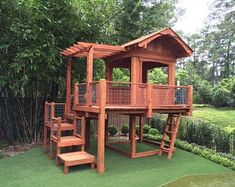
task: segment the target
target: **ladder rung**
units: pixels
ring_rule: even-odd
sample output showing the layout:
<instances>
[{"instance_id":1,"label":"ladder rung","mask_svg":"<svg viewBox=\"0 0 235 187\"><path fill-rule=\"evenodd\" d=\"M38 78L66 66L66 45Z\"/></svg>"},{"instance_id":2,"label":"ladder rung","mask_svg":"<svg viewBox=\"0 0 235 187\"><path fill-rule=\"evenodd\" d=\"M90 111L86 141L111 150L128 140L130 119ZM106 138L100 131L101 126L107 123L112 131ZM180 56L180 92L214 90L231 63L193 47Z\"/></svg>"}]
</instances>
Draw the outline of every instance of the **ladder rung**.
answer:
<instances>
[{"instance_id":1,"label":"ladder rung","mask_svg":"<svg viewBox=\"0 0 235 187\"><path fill-rule=\"evenodd\" d=\"M167 125L172 125L176 126L176 123L167 123Z\"/></svg>"},{"instance_id":2,"label":"ladder rung","mask_svg":"<svg viewBox=\"0 0 235 187\"><path fill-rule=\"evenodd\" d=\"M174 132L175 131L171 131L165 130L165 132L169 134L173 134Z\"/></svg>"},{"instance_id":3,"label":"ladder rung","mask_svg":"<svg viewBox=\"0 0 235 187\"><path fill-rule=\"evenodd\" d=\"M167 152L167 154L170 150L170 148L161 148L163 152Z\"/></svg>"}]
</instances>

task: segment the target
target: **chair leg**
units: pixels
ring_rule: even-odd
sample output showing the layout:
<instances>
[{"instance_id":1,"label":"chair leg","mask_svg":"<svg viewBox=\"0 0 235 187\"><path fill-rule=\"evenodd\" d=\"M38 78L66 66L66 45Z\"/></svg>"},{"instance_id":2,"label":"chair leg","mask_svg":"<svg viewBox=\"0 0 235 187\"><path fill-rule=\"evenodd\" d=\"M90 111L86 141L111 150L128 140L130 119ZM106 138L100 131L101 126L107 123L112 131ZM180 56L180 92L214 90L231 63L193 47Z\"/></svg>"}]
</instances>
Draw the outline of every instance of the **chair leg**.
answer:
<instances>
[{"instance_id":1,"label":"chair leg","mask_svg":"<svg viewBox=\"0 0 235 187\"><path fill-rule=\"evenodd\" d=\"M43 145L43 149L44 155L46 153L47 145L47 128L48 127L44 126L44 138Z\"/></svg>"},{"instance_id":2,"label":"chair leg","mask_svg":"<svg viewBox=\"0 0 235 187\"><path fill-rule=\"evenodd\" d=\"M95 169L95 163L91 163L91 169Z\"/></svg>"},{"instance_id":3,"label":"chair leg","mask_svg":"<svg viewBox=\"0 0 235 187\"><path fill-rule=\"evenodd\" d=\"M60 162L58 155L60 154L61 150L61 148L59 147L57 147L56 158L56 165L59 166L59 162Z\"/></svg>"},{"instance_id":4,"label":"chair leg","mask_svg":"<svg viewBox=\"0 0 235 187\"><path fill-rule=\"evenodd\" d=\"M68 174L69 170L68 166L64 166L64 174Z\"/></svg>"},{"instance_id":5,"label":"chair leg","mask_svg":"<svg viewBox=\"0 0 235 187\"><path fill-rule=\"evenodd\" d=\"M60 166L61 162L60 158L57 156L56 159L56 166Z\"/></svg>"},{"instance_id":6,"label":"chair leg","mask_svg":"<svg viewBox=\"0 0 235 187\"><path fill-rule=\"evenodd\" d=\"M50 148L49 159L52 160L53 158L53 143L51 139L50 142Z\"/></svg>"}]
</instances>

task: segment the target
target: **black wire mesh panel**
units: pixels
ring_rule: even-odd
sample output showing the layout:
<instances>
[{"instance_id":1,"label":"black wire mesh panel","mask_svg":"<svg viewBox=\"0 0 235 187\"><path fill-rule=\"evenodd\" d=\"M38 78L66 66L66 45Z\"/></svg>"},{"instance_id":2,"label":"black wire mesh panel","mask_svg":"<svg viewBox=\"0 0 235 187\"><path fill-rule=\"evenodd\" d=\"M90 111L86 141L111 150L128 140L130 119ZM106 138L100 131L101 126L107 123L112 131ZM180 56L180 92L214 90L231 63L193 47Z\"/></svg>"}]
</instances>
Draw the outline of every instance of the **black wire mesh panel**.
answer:
<instances>
[{"instance_id":1,"label":"black wire mesh panel","mask_svg":"<svg viewBox=\"0 0 235 187\"><path fill-rule=\"evenodd\" d=\"M55 111L54 115L57 119L57 117L61 117L62 121L65 117L65 105L63 104L59 105L61 104L56 104L55 107Z\"/></svg>"},{"instance_id":2,"label":"black wire mesh panel","mask_svg":"<svg viewBox=\"0 0 235 187\"><path fill-rule=\"evenodd\" d=\"M185 88L176 88L175 91L175 104L187 104L187 99L188 101L187 94L188 96L187 92L187 89Z\"/></svg>"},{"instance_id":3,"label":"black wire mesh panel","mask_svg":"<svg viewBox=\"0 0 235 187\"><path fill-rule=\"evenodd\" d=\"M79 99L78 97L79 103L80 104L85 104L86 102L85 93L86 95L86 84L79 84L78 91L78 95Z\"/></svg>"}]
</instances>

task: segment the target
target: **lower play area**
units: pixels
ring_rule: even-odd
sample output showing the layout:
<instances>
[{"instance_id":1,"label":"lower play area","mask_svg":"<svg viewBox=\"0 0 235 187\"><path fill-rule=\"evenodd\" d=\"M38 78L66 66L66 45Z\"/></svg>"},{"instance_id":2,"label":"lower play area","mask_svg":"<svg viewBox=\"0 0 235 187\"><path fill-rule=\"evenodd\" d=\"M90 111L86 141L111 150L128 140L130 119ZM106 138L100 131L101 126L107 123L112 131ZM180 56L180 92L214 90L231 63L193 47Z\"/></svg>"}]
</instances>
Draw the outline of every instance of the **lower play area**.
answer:
<instances>
[{"instance_id":1,"label":"lower play area","mask_svg":"<svg viewBox=\"0 0 235 187\"><path fill-rule=\"evenodd\" d=\"M4 187L32 187L30 186L39 187L43 186L48 187L61 186L65 187L74 186L85 187L89 186L104 187L108 186L117 187L121 186L138 187L146 186L151 187L157 187L177 179L183 176L190 175L208 174L210 173L223 174L234 173L229 169L221 166L203 158L188 152L183 151L178 148L171 160L167 160L165 155L161 156L153 156L131 159L109 149L105 150L106 173L102 175L97 174L96 170L91 170L89 165L82 165L71 167L69 175L63 175L63 166L55 167L55 162L48 159L48 155L44 155L42 152L42 147L40 146L29 151L14 157L0 160L0 168L1 184L4 184ZM96 143L96 139L92 138L90 144L89 153L96 155L96 151L97 147ZM137 150L144 151L152 148L145 144L137 144ZM228 175L228 176L232 177L232 175Z\"/></svg>"}]
</instances>

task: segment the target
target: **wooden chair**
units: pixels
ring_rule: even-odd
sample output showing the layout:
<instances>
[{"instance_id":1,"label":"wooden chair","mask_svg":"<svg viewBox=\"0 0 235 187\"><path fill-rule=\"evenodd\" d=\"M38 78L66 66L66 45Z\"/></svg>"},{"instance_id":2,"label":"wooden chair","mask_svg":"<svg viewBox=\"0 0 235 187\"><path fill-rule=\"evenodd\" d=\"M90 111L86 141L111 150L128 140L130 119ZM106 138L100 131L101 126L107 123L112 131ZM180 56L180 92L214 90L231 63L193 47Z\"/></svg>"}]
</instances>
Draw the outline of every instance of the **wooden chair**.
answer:
<instances>
[{"instance_id":1,"label":"wooden chair","mask_svg":"<svg viewBox=\"0 0 235 187\"><path fill-rule=\"evenodd\" d=\"M62 124L63 124L62 121L61 117L56 118L54 117L53 116L52 121L51 129L50 144L50 159L54 158L53 157L53 144L56 144L56 158L61 152L61 148L65 147L80 146L81 146L81 150L84 151L85 142L84 135L85 134L84 129L85 131L85 125L83 124L85 120L86 119L76 117L74 120L73 124L69 124L72 126L73 126L73 135L66 136L62 136L62 131L64 130ZM82 120L81 121L81 135L77 134L77 121L80 119L84 119Z\"/></svg>"},{"instance_id":2,"label":"wooden chair","mask_svg":"<svg viewBox=\"0 0 235 187\"><path fill-rule=\"evenodd\" d=\"M45 102L44 117L44 136L43 147L43 151L45 154L47 149L48 135L48 131L52 130L51 129L51 127L52 123L54 125L52 121L52 117L53 118L56 116L55 107L59 107L63 106L64 108L65 104L66 103L56 103L52 102L52 103ZM74 129L73 124L70 124L72 123L68 121L73 121L73 115L69 114L61 114L64 116L64 120L62 120L61 127L61 131L73 131ZM56 128L53 129L56 131Z\"/></svg>"}]
</instances>

